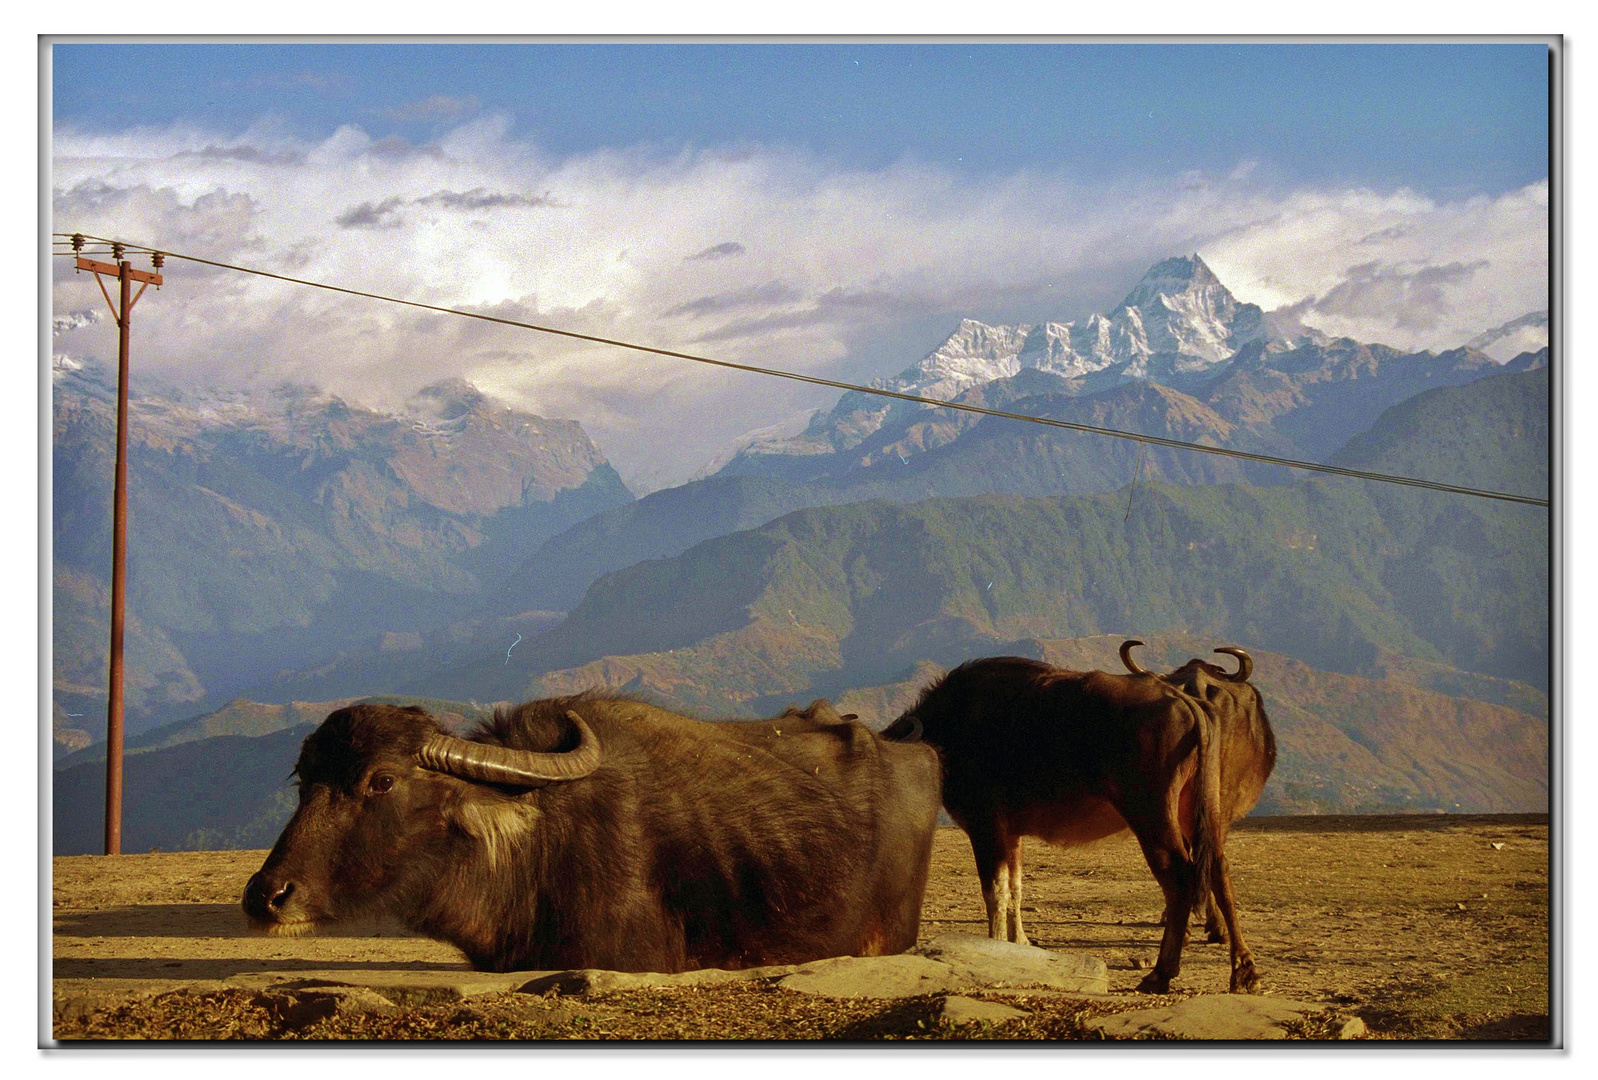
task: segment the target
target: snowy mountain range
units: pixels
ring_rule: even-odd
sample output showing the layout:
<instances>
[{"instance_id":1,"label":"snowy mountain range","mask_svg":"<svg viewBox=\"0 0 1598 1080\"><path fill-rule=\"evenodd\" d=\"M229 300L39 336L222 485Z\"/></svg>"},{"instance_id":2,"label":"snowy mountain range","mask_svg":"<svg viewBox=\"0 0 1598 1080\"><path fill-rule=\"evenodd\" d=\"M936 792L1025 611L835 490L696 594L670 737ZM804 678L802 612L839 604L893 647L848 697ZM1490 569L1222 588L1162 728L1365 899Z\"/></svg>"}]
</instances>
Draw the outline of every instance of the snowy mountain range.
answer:
<instances>
[{"instance_id":1,"label":"snowy mountain range","mask_svg":"<svg viewBox=\"0 0 1598 1080\"><path fill-rule=\"evenodd\" d=\"M1487 332L1462 349L1440 354L1412 353L1330 337L1308 326L1280 323L1255 304L1239 302L1197 253L1167 259L1153 266L1113 310L1078 321L993 326L968 317L929 355L892 378L873 380L873 387L950 402L975 393L993 397L989 390L1030 371L1065 381L1053 392L1087 396L1146 381L1208 399L1234 374L1261 367L1279 372L1276 376L1248 376L1300 382L1340 381L1357 377L1347 366L1388 368L1402 354L1422 381L1462 382L1475 368L1500 363L1547 346L1547 313L1535 311ZM857 392L845 392L832 409L814 413L803 431L791 436L754 431L720 454L707 473L792 475L813 470L812 462L850 451L927 415L928 407ZM1330 449L1353 432L1341 431L1323 449ZM1444 376L1442 366L1470 369ZM1440 366L1428 363L1433 358L1452 358Z\"/></svg>"},{"instance_id":2,"label":"snowy mountain range","mask_svg":"<svg viewBox=\"0 0 1598 1080\"><path fill-rule=\"evenodd\" d=\"M1270 337L1262 310L1256 305L1239 303L1197 254L1167 259L1152 267L1120 305L1107 315L1095 314L1080 322L1046 322L1038 325L990 326L973 319L963 319L958 329L930 355L892 379L877 381L874 386L948 400L969 388L1031 368L1071 378L1116 368L1127 377L1149 378L1153 358L1165 358L1170 369L1182 373L1202 372L1230 359L1245 343Z\"/></svg>"},{"instance_id":3,"label":"snowy mountain range","mask_svg":"<svg viewBox=\"0 0 1598 1080\"><path fill-rule=\"evenodd\" d=\"M874 380L874 387L949 401L972 389L1031 370L1105 387L1136 379L1180 385L1202 378L1227 364L1242 349L1254 342L1273 352L1324 339L1314 332L1291 339L1274 331L1260 306L1239 302L1197 253L1165 260L1152 267L1114 310L1079 321L993 326L968 318L928 356L890 379ZM853 392L846 393L831 412L817 412L802 434L786 437L756 437L743 439L739 457L811 456L848 450L917 406Z\"/></svg>"}]
</instances>

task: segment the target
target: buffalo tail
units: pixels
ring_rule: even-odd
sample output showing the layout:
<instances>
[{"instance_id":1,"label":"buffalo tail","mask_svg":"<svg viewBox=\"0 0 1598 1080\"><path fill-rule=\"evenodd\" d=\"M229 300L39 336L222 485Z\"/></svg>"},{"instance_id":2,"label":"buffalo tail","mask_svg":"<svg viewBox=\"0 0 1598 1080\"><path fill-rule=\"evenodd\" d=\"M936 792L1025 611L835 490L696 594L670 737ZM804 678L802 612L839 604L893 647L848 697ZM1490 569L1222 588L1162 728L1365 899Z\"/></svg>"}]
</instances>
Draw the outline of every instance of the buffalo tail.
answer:
<instances>
[{"instance_id":1,"label":"buffalo tail","mask_svg":"<svg viewBox=\"0 0 1598 1080\"><path fill-rule=\"evenodd\" d=\"M1198 762L1195 774L1195 819L1192 857L1195 866L1193 910L1203 911L1213 884L1224 872L1222 861L1224 857L1219 841L1222 824L1220 741L1214 715L1205 702L1184 694L1195 716L1198 741Z\"/></svg>"}]
</instances>

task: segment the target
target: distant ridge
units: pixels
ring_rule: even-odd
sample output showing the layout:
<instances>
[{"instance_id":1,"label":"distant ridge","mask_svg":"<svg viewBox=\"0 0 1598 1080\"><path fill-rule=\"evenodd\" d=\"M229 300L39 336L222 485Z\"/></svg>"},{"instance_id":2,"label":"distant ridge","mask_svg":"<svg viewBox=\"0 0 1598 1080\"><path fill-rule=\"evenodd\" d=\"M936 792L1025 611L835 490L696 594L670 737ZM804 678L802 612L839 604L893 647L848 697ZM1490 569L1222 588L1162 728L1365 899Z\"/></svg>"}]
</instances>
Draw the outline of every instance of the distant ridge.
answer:
<instances>
[{"instance_id":1,"label":"distant ridge","mask_svg":"<svg viewBox=\"0 0 1598 1080\"><path fill-rule=\"evenodd\" d=\"M130 397L130 503L127 706L130 732L213 708L279 673L324 661L345 642L380 633L406 634L468 617L545 538L634 497L578 423L515 410L459 378L426 386L398 411L366 409L309 386L287 385L255 391L171 390L134 385ZM112 463L115 438L115 400L100 368L64 359L53 370L54 696L65 714L83 714L69 730L100 736L104 724Z\"/></svg>"}]
</instances>

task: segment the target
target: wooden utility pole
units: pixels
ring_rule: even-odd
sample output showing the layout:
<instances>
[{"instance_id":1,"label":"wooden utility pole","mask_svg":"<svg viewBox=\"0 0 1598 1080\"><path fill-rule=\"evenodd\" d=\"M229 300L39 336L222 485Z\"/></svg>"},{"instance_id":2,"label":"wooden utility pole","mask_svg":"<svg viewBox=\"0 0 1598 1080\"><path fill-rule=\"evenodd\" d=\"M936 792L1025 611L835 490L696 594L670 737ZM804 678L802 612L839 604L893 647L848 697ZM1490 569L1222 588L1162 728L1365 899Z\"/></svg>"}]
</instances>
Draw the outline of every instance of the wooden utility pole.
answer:
<instances>
[{"instance_id":1,"label":"wooden utility pole","mask_svg":"<svg viewBox=\"0 0 1598 1080\"><path fill-rule=\"evenodd\" d=\"M135 270L125 258L122 243L112 245L113 265L77 255L76 268L93 272L119 328L117 430L113 520L113 537L107 727L107 771L104 842L106 856L121 853L121 834L124 748L123 665L127 507L127 440L129 377L129 339L132 308L150 284L161 285L162 254L152 254L155 273ZM119 283L119 302L113 303L104 283L105 276L115 276ZM81 252L85 240L80 233L72 238L74 252ZM138 293L130 296L132 281L142 282Z\"/></svg>"}]
</instances>

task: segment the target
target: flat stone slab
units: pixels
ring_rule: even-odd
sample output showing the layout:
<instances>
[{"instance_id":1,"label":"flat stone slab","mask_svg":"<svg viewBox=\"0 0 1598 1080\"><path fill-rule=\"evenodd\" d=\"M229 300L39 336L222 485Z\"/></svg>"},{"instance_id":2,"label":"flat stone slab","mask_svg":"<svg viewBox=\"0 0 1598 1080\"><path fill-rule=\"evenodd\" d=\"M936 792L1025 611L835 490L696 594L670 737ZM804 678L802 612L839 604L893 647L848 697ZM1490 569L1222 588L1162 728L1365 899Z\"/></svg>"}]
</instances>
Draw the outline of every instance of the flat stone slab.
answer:
<instances>
[{"instance_id":1,"label":"flat stone slab","mask_svg":"<svg viewBox=\"0 0 1598 1080\"><path fill-rule=\"evenodd\" d=\"M834 998L896 998L947 992L970 987L951 966L925 957L911 954L872 957L840 957L801 965L792 973L777 980L777 985L793 991Z\"/></svg>"},{"instance_id":2,"label":"flat stone slab","mask_svg":"<svg viewBox=\"0 0 1598 1080\"><path fill-rule=\"evenodd\" d=\"M787 989L833 997L901 997L935 993L956 993L967 989L1038 985L1064 991L1102 994L1108 991L1108 972L1103 960L1074 954L1062 953L965 934L952 933L939 936L908 953L894 956L830 959L802 965L777 983Z\"/></svg>"},{"instance_id":3,"label":"flat stone slab","mask_svg":"<svg viewBox=\"0 0 1598 1080\"><path fill-rule=\"evenodd\" d=\"M1079 954L1060 952L967 934L949 933L935 937L911 952L949 966L963 983L987 987L1038 985L1064 990L1100 994L1108 992L1108 972L1104 960Z\"/></svg>"},{"instance_id":4,"label":"flat stone slab","mask_svg":"<svg viewBox=\"0 0 1598 1080\"><path fill-rule=\"evenodd\" d=\"M366 999L337 992L339 988L362 987L398 1006L413 1006L458 1001L481 995L512 992L576 995L657 988L711 986L742 982L765 982L798 992L841 998L896 998L928 994L959 994L962 990L1039 986L1055 993L1106 994L1107 970L1103 960L962 934L944 934L909 953L888 956L831 958L804 964L760 967L740 970L703 969L679 973L624 972L592 969L492 973L453 968L413 968L398 970L355 968L239 973L222 981L162 980L160 984L134 980L113 989L128 993L136 985L145 994L166 990L235 988L298 996L337 998L340 1002ZM96 980L94 992L113 991L108 980ZM88 985L69 994L90 994ZM90 1007L87 1000L73 1004L75 1009Z\"/></svg>"},{"instance_id":5,"label":"flat stone slab","mask_svg":"<svg viewBox=\"0 0 1598 1080\"><path fill-rule=\"evenodd\" d=\"M1025 1011L1000 1003L951 995L944 1001L939 1018L952 1024L995 1023L1031 1015Z\"/></svg>"},{"instance_id":6,"label":"flat stone slab","mask_svg":"<svg viewBox=\"0 0 1598 1080\"><path fill-rule=\"evenodd\" d=\"M1230 1040L1237 1041L1278 1040L1287 1038L1286 1024L1323 1013L1326 1009L1322 1005L1240 994L1218 994L1190 997L1166 1006L1121 1013L1089 1020L1084 1027L1102 1032L1107 1038L1124 1039L1153 1036L1193 1040ZM1356 1019L1343 1025L1340 1038L1352 1038L1364 1033L1364 1023Z\"/></svg>"},{"instance_id":7,"label":"flat stone slab","mask_svg":"<svg viewBox=\"0 0 1598 1080\"><path fill-rule=\"evenodd\" d=\"M495 973L455 970L385 970L355 969L264 973L241 973L225 981L227 985L242 989L304 993L341 988L358 987L369 989L398 1005L414 1006L458 1001L481 995L517 991L531 979L550 973L534 972Z\"/></svg>"}]
</instances>

